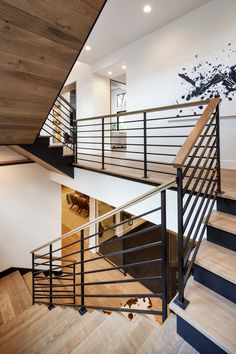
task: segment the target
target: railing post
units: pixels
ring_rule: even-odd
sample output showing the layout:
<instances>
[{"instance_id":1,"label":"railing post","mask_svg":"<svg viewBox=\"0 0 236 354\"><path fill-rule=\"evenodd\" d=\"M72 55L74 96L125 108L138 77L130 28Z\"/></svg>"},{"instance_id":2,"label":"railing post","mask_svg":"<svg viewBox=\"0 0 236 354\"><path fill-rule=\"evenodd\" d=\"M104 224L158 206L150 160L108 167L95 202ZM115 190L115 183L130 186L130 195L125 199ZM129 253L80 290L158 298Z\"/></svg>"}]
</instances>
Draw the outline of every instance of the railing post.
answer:
<instances>
[{"instance_id":1,"label":"railing post","mask_svg":"<svg viewBox=\"0 0 236 354\"><path fill-rule=\"evenodd\" d=\"M161 228L162 250L162 318L163 322L166 320L167 316L168 293L168 251L169 253L168 246L168 242L166 228L166 190L165 190L161 192Z\"/></svg>"},{"instance_id":2,"label":"railing post","mask_svg":"<svg viewBox=\"0 0 236 354\"><path fill-rule=\"evenodd\" d=\"M52 253L52 244L50 244L49 247L50 258L49 259L49 265L50 269L49 270L49 278L50 284L49 282L50 290L49 288L50 293L49 298L49 303L48 307L50 311L54 306L53 305L53 288L52 279L53 275L52 268L53 264Z\"/></svg>"},{"instance_id":3,"label":"railing post","mask_svg":"<svg viewBox=\"0 0 236 354\"><path fill-rule=\"evenodd\" d=\"M220 153L220 120L219 109L219 105L218 103L216 110L216 129L217 153L217 170L218 188L218 193L222 193L221 186L221 170Z\"/></svg>"},{"instance_id":4,"label":"railing post","mask_svg":"<svg viewBox=\"0 0 236 354\"><path fill-rule=\"evenodd\" d=\"M106 169L105 168L105 145L104 147L105 143L105 125L104 118L102 118L102 170Z\"/></svg>"},{"instance_id":5,"label":"railing post","mask_svg":"<svg viewBox=\"0 0 236 354\"><path fill-rule=\"evenodd\" d=\"M80 280L81 286L81 307L79 311L80 314L82 315L86 313L87 311L85 307L84 294L84 230L81 230L80 234L81 240L80 244L81 246L81 272L80 270L81 276L81 282Z\"/></svg>"},{"instance_id":6,"label":"railing post","mask_svg":"<svg viewBox=\"0 0 236 354\"><path fill-rule=\"evenodd\" d=\"M34 251L32 254L32 303L34 306L35 302L35 289L34 274Z\"/></svg>"},{"instance_id":7,"label":"railing post","mask_svg":"<svg viewBox=\"0 0 236 354\"><path fill-rule=\"evenodd\" d=\"M76 282L76 276L75 274L76 270L76 266L74 261L73 266L73 295L74 293L73 298L73 302L75 306L76 302L76 284L75 286Z\"/></svg>"},{"instance_id":8,"label":"railing post","mask_svg":"<svg viewBox=\"0 0 236 354\"><path fill-rule=\"evenodd\" d=\"M147 125L146 116L146 112L144 112L143 115L143 138L144 142L143 140L144 146L144 178L147 178L148 177L147 172Z\"/></svg>"},{"instance_id":9,"label":"railing post","mask_svg":"<svg viewBox=\"0 0 236 354\"><path fill-rule=\"evenodd\" d=\"M183 175L182 168L177 168L177 198L178 228L178 296L176 300L175 301L181 308L185 309L187 306L189 302L184 297L184 286L185 288L184 279L184 245L183 224Z\"/></svg>"},{"instance_id":10,"label":"railing post","mask_svg":"<svg viewBox=\"0 0 236 354\"><path fill-rule=\"evenodd\" d=\"M77 122L74 116L73 125L73 145L74 161L76 165L78 161L77 158Z\"/></svg>"}]
</instances>

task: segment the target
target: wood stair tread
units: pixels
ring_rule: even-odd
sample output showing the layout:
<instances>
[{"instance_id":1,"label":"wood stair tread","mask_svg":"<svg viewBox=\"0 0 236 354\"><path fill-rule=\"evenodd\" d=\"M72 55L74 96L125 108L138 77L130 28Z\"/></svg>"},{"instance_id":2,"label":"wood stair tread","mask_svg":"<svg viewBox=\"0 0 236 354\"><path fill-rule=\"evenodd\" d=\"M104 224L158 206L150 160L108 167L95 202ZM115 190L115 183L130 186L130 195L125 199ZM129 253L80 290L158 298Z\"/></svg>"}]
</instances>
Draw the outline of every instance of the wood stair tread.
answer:
<instances>
[{"instance_id":1,"label":"wood stair tread","mask_svg":"<svg viewBox=\"0 0 236 354\"><path fill-rule=\"evenodd\" d=\"M170 309L208 338L227 353L231 354L235 353L236 343L235 329L236 327L236 306L230 301L221 296L197 282L191 277L188 281L185 290L185 296L190 302L186 309L184 310L174 303L174 299L170 304Z\"/></svg>"},{"instance_id":2,"label":"wood stair tread","mask_svg":"<svg viewBox=\"0 0 236 354\"><path fill-rule=\"evenodd\" d=\"M91 353L95 352L96 353L106 353L115 352L114 348L117 346L117 341L122 340L122 336L124 336L124 331L127 331L130 324L125 317L118 313L114 312L112 314L108 315L104 321L79 344L71 353ZM118 335L122 330L122 335L120 338Z\"/></svg>"},{"instance_id":3,"label":"wood stair tread","mask_svg":"<svg viewBox=\"0 0 236 354\"><path fill-rule=\"evenodd\" d=\"M98 311L94 311L91 313L87 313L81 317L81 321L78 321L71 326L68 330L64 332L63 336L56 338L45 351L48 354L67 354L71 352L75 348L91 333L107 318L104 313Z\"/></svg>"},{"instance_id":4,"label":"wood stair tread","mask_svg":"<svg viewBox=\"0 0 236 354\"><path fill-rule=\"evenodd\" d=\"M26 343L24 347L25 352L42 353L46 352L48 348L55 338L61 337L64 333L66 331L76 322L80 321L80 314L76 311L72 309L67 308L57 314L54 318L49 320L47 325L42 328L35 330L33 341L31 339L30 343ZM55 311L54 308L51 312Z\"/></svg>"},{"instance_id":5,"label":"wood stair tread","mask_svg":"<svg viewBox=\"0 0 236 354\"><path fill-rule=\"evenodd\" d=\"M48 310L45 306L41 305L33 305L27 309L19 315L15 317L10 321L0 326L0 342L3 335L8 332L8 333L18 326L21 326L24 322L24 326L25 325L30 321L43 314L44 313L48 312Z\"/></svg>"},{"instance_id":6,"label":"wood stair tread","mask_svg":"<svg viewBox=\"0 0 236 354\"><path fill-rule=\"evenodd\" d=\"M117 341L115 341L116 345L114 348L114 353L131 353L129 354L137 353L141 346L146 343L150 336L156 341L161 331L161 326L157 322L155 323L151 320L144 316L136 315L132 321L128 323L128 327L121 331L118 335Z\"/></svg>"},{"instance_id":7,"label":"wood stair tread","mask_svg":"<svg viewBox=\"0 0 236 354\"><path fill-rule=\"evenodd\" d=\"M204 241L201 245L194 263L231 282L236 285L236 253L224 247L220 246L208 241Z\"/></svg>"},{"instance_id":8,"label":"wood stair tread","mask_svg":"<svg viewBox=\"0 0 236 354\"><path fill-rule=\"evenodd\" d=\"M17 326L17 328L7 333L3 338L1 342L1 354L10 353L26 353L25 347L29 348L34 342L37 337L37 333L42 333L42 329L47 329L48 325L54 323L59 320L58 314L60 314L64 309L57 307L51 311L47 311L40 316L27 324L23 323L22 326ZM20 347L19 345L20 342Z\"/></svg>"},{"instance_id":9,"label":"wood stair tread","mask_svg":"<svg viewBox=\"0 0 236 354\"><path fill-rule=\"evenodd\" d=\"M151 335L148 341L142 346L138 352L138 354L150 354L163 353L168 354L177 353L181 346L184 342L184 339L177 334L176 323L176 316L174 315L170 315L166 320L161 328L161 332L160 333L156 338Z\"/></svg>"},{"instance_id":10,"label":"wood stair tread","mask_svg":"<svg viewBox=\"0 0 236 354\"><path fill-rule=\"evenodd\" d=\"M236 235L236 216L222 212L218 211L213 211L208 222L208 225L222 230L230 233Z\"/></svg>"},{"instance_id":11,"label":"wood stair tread","mask_svg":"<svg viewBox=\"0 0 236 354\"><path fill-rule=\"evenodd\" d=\"M0 280L0 291L6 295L9 299L11 303L14 314L16 316L21 313L25 310L32 305L32 301L30 293L24 281L19 272L20 271L17 271L13 273L8 275L1 279ZM1 304L1 310L2 308L2 304ZM1 299L3 299L2 296Z\"/></svg>"}]
</instances>

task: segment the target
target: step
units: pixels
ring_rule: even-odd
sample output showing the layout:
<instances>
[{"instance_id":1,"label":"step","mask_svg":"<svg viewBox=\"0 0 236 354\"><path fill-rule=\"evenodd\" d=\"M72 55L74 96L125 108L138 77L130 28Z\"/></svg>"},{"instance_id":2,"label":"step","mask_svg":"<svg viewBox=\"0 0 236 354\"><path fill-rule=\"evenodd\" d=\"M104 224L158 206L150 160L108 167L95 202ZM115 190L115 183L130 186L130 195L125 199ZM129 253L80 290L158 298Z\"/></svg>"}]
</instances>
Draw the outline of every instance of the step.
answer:
<instances>
[{"instance_id":1,"label":"step","mask_svg":"<svg viewBox=\"0 0 236 354\"><path fill-rule=\"evenodd\" d=\"M124 339L125 335L124 331L127 331L130 325L129 321L125 317L118 313L114 312L109 315L107 315L106 319L92 332L72 351L73 354L76 353L109 353L113 352L114 353L116 352L112 350Z\"/></svg>"},{"instance_id":2,"label":"step","mask_svg":"<svg viewBox=\"0 0 236 354\"><path fill-rule=\"evenodd\" d=\"M27 309L19 315L3 325L0 326L0 341L3 336L7 333L11 331L15 328L22 325L23 323L27 325L27 322L32 321L34 317L35 318L42 315L44 313L48 312L48 310L45 306L41 305L33 305Z\"/></svg>"},{"instance_id":3,"label":"step","mask_svg":"<svg viewBox=\"0 0 236 354\"><path fill-rule=\"evenodd\" d=\"M112 346L108 347L107 352L111 352L112 349L114 353L126 353L132 354L137 352L142 344L148 339L150 334L152 334L154 338L157 338L161 327L158 323L154 323L153 321L146 317L142 315L136 315L131 321L127 321L127 323L121 325L118 334L117 332L116 340L112 341Z\"/></svg>"},{"instance_id":4,"label":"step","mask_svg":"<svg viewBox=\"0 0 236 354\"><path fill-rule=\"evenodd\" d=\"M37 309L29 312L28 311L30 308L26 310L21 314L16 317L9 322L0 327L0 340L1 354L2 352L2 347L7 344L10 340L19 334L19 331L23 331L26 328L30 327L44 316L49 312L46 306L40 306ZM34 309L38 306L39 305L33 305Z\"/></svg>"},{"instance_id":5,"label":"step","mask_svg":"<svg viewBox=\"0 0 236 354\"><path fill-rule=\"evenodd\" d=\"M45 147L49 147L50 141L50 136L37 136L39 137L35 140L37 141L41 144L39 145L43 145Z\"/></svg>"},{"instance_id":6,"label":"step","mask_svg":"<svg viewBox=\"0 0 236 354\"><path fill-rule=\"evenodd\" d=\"M223 193L224 197L221 196L217 197L217 210L222 212L234 215L236 215L236 199L234 198L231 199L229 195L228 196L224 194Z\"/></svg>"},{"instance_id":7,"label":"step","mask_svg":"<svg viewBox=\"0 0 236 354\"><path fill-rule=\"evenodd\" d=\"M13 273L6 276L0 280L0 290L2 295L5 294L4 296L1 296L1 307L0 309L1 313L4 308L8 307L10 309L12 306L11 314L10 318L12 315L12 309L15 317L21 313L25 310L32 305L32 301L30 293L19 271ZM11 307L9 304L10 301Z\"/></svg>"},{"instance_id":8,"label":"step","mask_svg":"<svg viewBox=\"0 0 236 354\"><path fill-rule=\"evenodd\" d=\"M51 318L48 322L47 325L35 331L34 336L30 343L26 343L23 349L26 353L30 352L35 353L45 353L50 345L57 338L61 338L66 330L70 330L74 323L78 323L81 319L79 312L74 310L75 309L66 308L57 315L53 320ZM51 312L55 311L54 308Z\"/></svg>"},{"instance_id":9,"label":"step","mask_svg":"<svg viewBox=\"0 0 236 354\"><path fill-rule=\"evenodd\" d=\"M161 331L157 337L155 339L155 336L150 336L149 340L142 346L141 346L139 352L138 350L138 354L163 353L168 354L177 353L184 341L183 338L178 335L176 329L176 316L172 314L166 319L166 320L162 326L161 327Z\"/></svg>"},{"instance_id":10,"label":"step","mask_svg":"<svg viewBox=\"0 0 236 354\"><path fill-rule=\"evenodd\" d=\"M217 245L213 243L208 241L204 241L201 245L198 253L194 263L194 279L225 297L231 301L236 302L236 256L235 252L223 247Z\"/></svg>"},{"instance_id":11,"label":"step","mask_svg":"<svg viewBox=\"0 0 236 354\"><path fill-rule=\"evenodd\" d=\"M46 347L47 350L45 352L48 354L66 354L70 353L89 335L106 319L106 315L102 312L96 311L91 312L93 313L87 313L81 317L81 321L76 322L70 329L64 332L63 336L56 338L53 343Z\"/></svg>"},{"instance_id":12,"label":"step","mask_svg":"<svg viewBox=\"0 0 236 354\"><path fill-rule=\"evenodd\" d=\"M228 300L197 282L191 277L188 281L185 290L185 297L190 302L186 309L184 310L174 303L175 298L170 304L170 309L177 314L178 318L177 325L178 332L197 350L205 354L220 353L227 352L225 353L235 354L236 346L236 338L235 334L236 322L236 307L232 302ZM181 324L184 324L186 328L183 332L181 329ZM210 347L214 345L214 351Z\"/></svg>"},{"instance_id":13,"label":"step","mask_svg":"<svg viewBox=\"0 0 236 354\"><path fill-rule=\"evenodd\" d=\"M236 216L218 211L214 211L211 215L211 216L208 223L207 230L207 239L210 241L234 251L236 251Z\"/></svg>"},{"instance_id":14,"label":"step","mask_svg":"<svg viewBox=\"0 0 236 354\"><path fill-rule=\"evenodd\" d=\"M60 321L60 313L64 310L58 307L54 309L45 313L33 321L29 322L26 326L23 322L22 326L18 326L15 330L8 332L6 336L4 336L4 340L0 344L1 350L1 354L10 353L26 353L25 347L29 348L36 338L38 338L38 334L42 333L43 329L47 329L49 324L54 324L55 326L57 322Z\"/></svg>"}]
</instances>

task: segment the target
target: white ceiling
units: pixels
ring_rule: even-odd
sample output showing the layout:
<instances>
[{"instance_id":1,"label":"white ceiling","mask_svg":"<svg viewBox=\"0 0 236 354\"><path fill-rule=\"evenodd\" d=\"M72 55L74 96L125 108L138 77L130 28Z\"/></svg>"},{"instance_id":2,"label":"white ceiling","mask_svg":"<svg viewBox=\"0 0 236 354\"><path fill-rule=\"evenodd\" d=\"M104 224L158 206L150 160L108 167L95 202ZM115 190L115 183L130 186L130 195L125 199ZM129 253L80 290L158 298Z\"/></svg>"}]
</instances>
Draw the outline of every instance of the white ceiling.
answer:
<instances>
[{"instance_id":1,"label":"white ceiling","mask_svg":"<svg viewBox=\"0 0 236 354\"><path fill-rule=\"evenodd\" d=\"M80 55L79 60L88 64L91 64L100 59L116 51L134 41L169 23L208 2L210 0L107 0L107 3L88 39L86 44L91 46L91 51L87 51L83 50ZM148 3L152 7L152 11L146 15L143 11L143 6Z\"/></svg>"}]
</instances>

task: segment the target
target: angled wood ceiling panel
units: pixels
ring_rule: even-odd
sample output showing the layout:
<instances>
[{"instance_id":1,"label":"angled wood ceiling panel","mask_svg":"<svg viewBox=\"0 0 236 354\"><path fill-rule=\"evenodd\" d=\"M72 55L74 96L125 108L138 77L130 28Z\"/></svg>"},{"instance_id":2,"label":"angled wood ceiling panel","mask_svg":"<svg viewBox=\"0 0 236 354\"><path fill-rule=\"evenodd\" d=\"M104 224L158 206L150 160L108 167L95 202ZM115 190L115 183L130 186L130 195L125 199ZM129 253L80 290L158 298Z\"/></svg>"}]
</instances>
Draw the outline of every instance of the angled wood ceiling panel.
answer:
<instances>
[{"instance_id":1,"label":"angled wood ceiling panel","mask_svg":"<svg viewBox=\"0 0 236 354\"><path fill-rule=\"evenodd\" d=\"M0 0L0 144L28 144L33 143L48 113L88 36L106 1L102 0Z\"/></svg>"}]
</instances>

